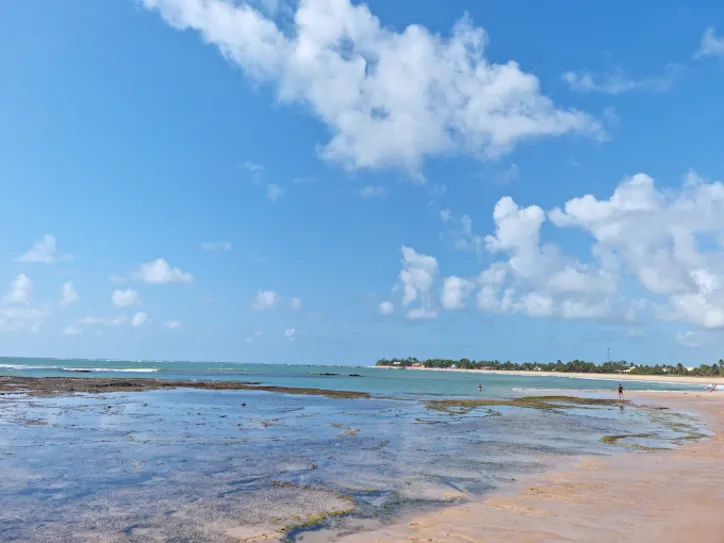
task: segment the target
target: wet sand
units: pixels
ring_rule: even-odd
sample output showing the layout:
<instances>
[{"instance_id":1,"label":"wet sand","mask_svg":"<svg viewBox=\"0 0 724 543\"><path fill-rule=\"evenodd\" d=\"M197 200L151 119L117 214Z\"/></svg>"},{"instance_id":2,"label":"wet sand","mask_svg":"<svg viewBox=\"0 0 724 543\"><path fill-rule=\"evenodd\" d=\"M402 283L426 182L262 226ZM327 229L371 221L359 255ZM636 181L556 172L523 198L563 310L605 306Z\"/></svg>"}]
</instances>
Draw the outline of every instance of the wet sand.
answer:
<instances>
[{"instance_id":1,"label":"wet sand","mask_svg":"<svg viewBox=\"0 0 724 543\"><path fill-rule=\"evenodd\" d=\"M634 452L609 458L584 457L570 470L549 473L527 481L510 492L492 495L481 502L450 507L383 530L354 535L343 539L344 543L381 543L424 542L477 543L504 542L521 543L610 541L676 543L687 541L702 543L721 543L724 539L724 517L721 513L721 505L724 501L724 482L720 476L724 455L724 394L714 393L641 393L627 395L635 402L665 406L676 410L694 413L703 419L714 436L670 451Z\"/></svg>"},{"instance_id":2,"label":"wet sand","mask_svg":"<svg viewBox=\"0 0 724 543\"><path fill-rule=\"evenodd\" d=\"M252 382L226 381L174 381L149 378L100 378L80 377L76 378L62 377L0 377L0 393L24 393L34 396L58 395L72 393L100 393L123 392L138 392L163 389L178 389L183 388L209 390L244 390L270 392L300 395L310 395L352 399L369 398L369 394L361 392L290 387L268 386Z\"/></svg>"}]
</instances>

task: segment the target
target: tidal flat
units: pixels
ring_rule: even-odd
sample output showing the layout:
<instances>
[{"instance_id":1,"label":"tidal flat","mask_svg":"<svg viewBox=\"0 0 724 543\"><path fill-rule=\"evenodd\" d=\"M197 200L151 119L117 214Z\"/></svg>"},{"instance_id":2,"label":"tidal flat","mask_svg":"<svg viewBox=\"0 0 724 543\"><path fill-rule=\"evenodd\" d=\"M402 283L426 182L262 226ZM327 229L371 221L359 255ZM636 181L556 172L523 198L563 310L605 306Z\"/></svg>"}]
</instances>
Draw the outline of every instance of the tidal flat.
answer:
<instances>
[{"instance_id":1,"label":"tidal flat","mask_svg":"<svg viewBox=\"0 0 724 543\"><path fill-rule=\"evenodd\" d=\"M475 499L578 455L606 455L674 446L675 441L702 434L695 420L681 418L680 414L593 398L579 400L567 396L478 399L474 406L465 398L398 397L287 392L242 383L244 387L153 384L155 380L116 380L115 386L102 386L103 379L72 379L73 386L51 382L41 385L16 381L0 388L0 503L0 540L46 543L68 540L83 542L146 542L331 541L356 531L374 529L410 514ZM146 387L136 381L151 381Z\"/></svg>"}]
</instances>

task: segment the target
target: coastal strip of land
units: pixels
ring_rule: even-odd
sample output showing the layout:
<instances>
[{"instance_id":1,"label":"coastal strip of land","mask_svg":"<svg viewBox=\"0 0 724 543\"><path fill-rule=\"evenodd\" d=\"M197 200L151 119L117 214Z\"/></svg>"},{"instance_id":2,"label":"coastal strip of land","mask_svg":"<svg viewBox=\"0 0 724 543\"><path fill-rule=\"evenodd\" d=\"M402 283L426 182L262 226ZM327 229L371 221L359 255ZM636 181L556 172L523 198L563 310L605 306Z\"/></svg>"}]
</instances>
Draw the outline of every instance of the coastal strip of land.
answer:
<instances>
[{"instance_id":1,"label":"coastal strip of land","mask_svg":"<svg viewBox=\"0 0 724 543\"><path fill-rule=\"evenodd\" d=\"M176 381L148 378L101 378L79 377L10 377L0 377L0 394L22 393L34 396L45 396L78 393L141 392L143 391L182 388L208 390L237 390L269 392L299 395L311 395L345 399L362 399L372 397L367 393L363 392L263 385L255 382L225 381Z\"/></svg>"},{"instance_id":2,"label":"coastal strip of land","mask_svg":"<svg viewBox=\"0 0 724 543\"><path fill-rule=\"evenodd\" d=\"M707 425L713 436L672 450L641 453L636 452L604 458L582 457L573 468L547 474L525 481L510 491L493 494L481 501L447 508L377 531L353 535L343 539L343 543L395 543L412 542L445 543L474 542L478 543L585 542L597 543L601 541L675 543L694 540L698 543L721 543L724 539L724 517L721 513L721 505L724 501L724 485L720 476L724 455L724 395L713 393L685 393L637 392L629 395L634 401L697 414Z\"/></svg>"},{"instance_id":3,"label":"coastal strip of land","mask_svg":"<svg viewBox=\"0 0 724 543\"><path fill-rule=\"evenodd\" d=\"M549 377L606 380L619 382L626 381L692 384L700 384L703 388L710 383L724 385L724 378L720 379L713 377L670 375L613 374L609 373L585 373L509 370L450 369L446 368L408 368L402 369L386 366L373 366L377 368L398 371L456 372L477 374L483 377L487 375L504 375L528 377Z\"/></svg>"}]
</instances>

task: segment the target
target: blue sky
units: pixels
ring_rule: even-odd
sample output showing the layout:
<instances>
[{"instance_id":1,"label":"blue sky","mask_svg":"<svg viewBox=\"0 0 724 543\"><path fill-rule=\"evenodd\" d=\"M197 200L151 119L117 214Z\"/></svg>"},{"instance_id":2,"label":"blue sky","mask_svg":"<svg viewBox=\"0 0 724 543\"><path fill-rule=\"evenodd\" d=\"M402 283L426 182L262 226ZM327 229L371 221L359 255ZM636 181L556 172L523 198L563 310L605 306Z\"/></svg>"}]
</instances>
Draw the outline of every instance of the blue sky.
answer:
<instances>
[{"instance_id":1,"label":"blue sky","mask_svg":"<svg viewBox=\"0 0 724 543\"><path fill-rule=\"evenodd\" d=\"M550 7L528 2L351 2L347 0L127 0L48 2L32 1L0 4L0 282L0 352L8 355L361 364L392 356L527 360L604 359L609 346L613 357L639 362L696 363L719 359L724 316L724 192L720 147L724 132L724 5L661 1L655 10L632 10L625 2Z\"/></svg>"}]
</instances>

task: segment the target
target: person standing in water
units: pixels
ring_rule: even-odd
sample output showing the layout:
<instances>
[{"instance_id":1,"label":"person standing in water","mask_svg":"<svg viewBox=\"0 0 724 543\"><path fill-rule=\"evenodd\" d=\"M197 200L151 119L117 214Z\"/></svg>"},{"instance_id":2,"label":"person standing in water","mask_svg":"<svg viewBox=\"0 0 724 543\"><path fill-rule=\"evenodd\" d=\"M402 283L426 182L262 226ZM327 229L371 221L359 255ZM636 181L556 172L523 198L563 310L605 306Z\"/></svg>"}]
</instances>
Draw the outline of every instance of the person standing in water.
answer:
<instances>
[{"instance_id":1,"label":"person standing in water","mask_svg":"<svg viewBox=\"0 0 724 543\"><path fill-rule=\"evenodd\" d=\"M618 393L619 399L623 399L624 397L624 393L622 384L619 383L618 388Z\"/></svg>"},{"instance_id":2,"label":"person standing in water","mask_svg":"<svg viewBox=\"0 0 724 543\"><path fill-rule=\"evenodd\" d=\"M479 384L478 387L478 391L481 392L482 392L482 384Z\"/></svg>"}]
</instances>

